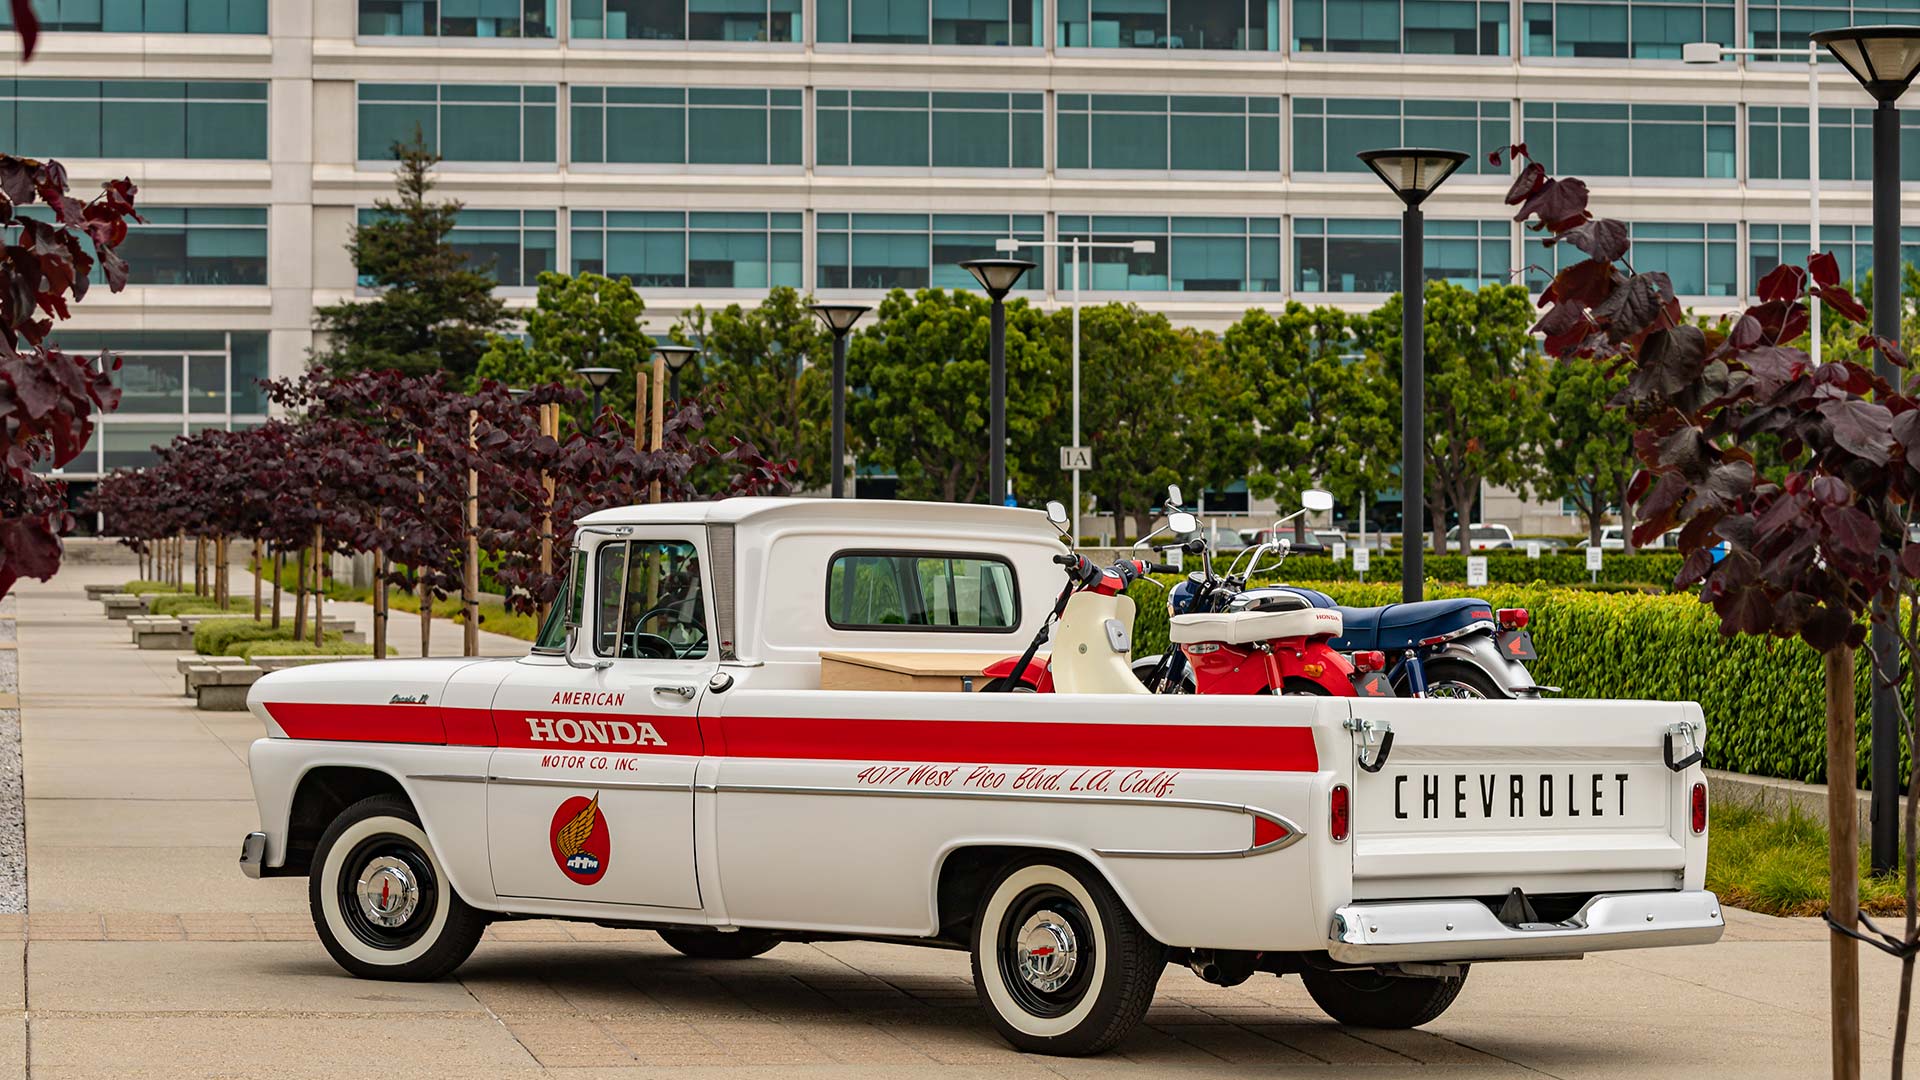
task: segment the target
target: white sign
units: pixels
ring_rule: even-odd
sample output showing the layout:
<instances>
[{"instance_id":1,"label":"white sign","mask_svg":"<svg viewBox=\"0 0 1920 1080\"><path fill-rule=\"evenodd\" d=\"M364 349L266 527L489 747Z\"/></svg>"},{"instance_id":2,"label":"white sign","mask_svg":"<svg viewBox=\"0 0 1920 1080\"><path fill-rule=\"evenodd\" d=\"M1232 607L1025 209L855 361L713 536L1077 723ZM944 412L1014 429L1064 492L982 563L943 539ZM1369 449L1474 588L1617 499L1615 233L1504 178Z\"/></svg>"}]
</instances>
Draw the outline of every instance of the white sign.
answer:
<instances>
[{"instance_id":1,"label":"white sign","mask_svg":"<svg viewBox=\"0 0 1920 1080\"><path fill-rule=\"evenodd\" d=\"M1602 563L1603 555L1601 547L1594 545L1588 547L1585 552L1585 569L1596 573L1602 569Z\"/></svg>"},{"instance_id":2,"label":"white sign","mask_svg":"<svg viewBox=\"0 0 1920 1080\"><path fill-rule=\"evenodd\" d=\"M1526 554L1529 559L1538 560L1541 555L1541 545L1539 541L1528 541L1526 545Z\"/></svg>"},{"instance_id":3,"label":"white sign","mask_svg":"<svg viewBox=\"0 0 1920 1080\"><path fill-rule=\"evenodd\" d=\"M1353 565L1355 570L1363 573L1369 569L1370 561L1370 550L1365 547L1357 547L1353 553Z\"/></svg>"},{"instance_id":4,"label":"white sign","mask_svg":"<svg viewBox=\"0 0 1920 1080\"><path fill-rule=\"evenodd\" d=\"M1064 471L1089 471L1092 467L1091 447L1084 447L1062 446L1060 450L1060 468Z\"/></svg>"},{"instance_id":5,"label":"white sign","mask_svg":"<svg viewBox=\"0 0 1920 1080\"><path fill-rule=\"evenodd\" d=\"M1337 562L1345 560L1347 553L1346 543L1339 541L1335 541L1332 546L1332 559Z\"/></svg>"},{"instance_id":6,"label":"white sign","mask_svg":"<svg viewBox=\"0 0 1920 1080\"><path fill-rule=\"evenodd\" d=\"M1487 582L1487 556L1468 556L1466 564L1466 584L1470 586L1485 586Z\"/></svg>"}]
</instances>

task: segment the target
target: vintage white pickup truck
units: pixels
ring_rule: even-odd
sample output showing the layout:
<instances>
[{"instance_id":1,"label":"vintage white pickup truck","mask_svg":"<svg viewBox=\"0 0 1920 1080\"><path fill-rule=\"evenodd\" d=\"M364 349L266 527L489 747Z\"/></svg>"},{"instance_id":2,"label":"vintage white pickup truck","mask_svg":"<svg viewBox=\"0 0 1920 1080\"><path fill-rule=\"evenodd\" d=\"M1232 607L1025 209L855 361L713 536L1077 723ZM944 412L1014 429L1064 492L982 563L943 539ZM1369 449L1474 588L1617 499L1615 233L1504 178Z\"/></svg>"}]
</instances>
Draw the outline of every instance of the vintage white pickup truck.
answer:
<instances>
[{"instance_id":1,"label":"vintage white pickup truck","mask_svg":"<svg viewBox=\"0 0 1920 1080\"><path fill-rule=\"evenodd\" d=\"M610 510L582 520L565 597L525 658L364 661L278 671L254 684L249 705L268 730L249 756L263 826L242 844L247 875L308 875L313 918L327 950L353 974L431 980L454 970L492 919L563 918L653 930L690 957L744 959L787 941L857 938L970 950L980 1000L1004 1037L1023 1050L1079 1055L1111 1047L1141 1019L1168 962L1229 986L1260 972L1301 975L1316 1002L1341 1023L1402 1028L1435 1019L1458 994L1471 963L1716 941L1724 928L1716 896L1703 890L1707 797L1696 754L1705 726L1696 705L1666 702L1385 700L980 692L967 674L1020 650L1047 616L1062 580L1059 539L1040 512L971 506L822 500L740 499Z\"/></svg>"}]
</instances>

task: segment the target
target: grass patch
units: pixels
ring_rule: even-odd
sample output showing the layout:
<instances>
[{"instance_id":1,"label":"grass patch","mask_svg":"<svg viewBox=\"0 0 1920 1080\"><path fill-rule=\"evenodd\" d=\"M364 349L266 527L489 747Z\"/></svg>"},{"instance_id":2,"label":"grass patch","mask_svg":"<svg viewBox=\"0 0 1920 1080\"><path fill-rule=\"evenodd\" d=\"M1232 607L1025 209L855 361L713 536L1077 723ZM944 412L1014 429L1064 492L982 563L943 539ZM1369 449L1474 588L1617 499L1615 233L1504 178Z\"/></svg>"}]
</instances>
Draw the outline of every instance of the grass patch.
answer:
<instances>
[{"instance_id":1,"label":"grass patch","mask_svg":"<svg viewBox=\"0 0 1920 1080\"><path fill-rule=\"evenodd\" d=\"M1713 806L1705 886L1729 904L1752 911L1781 916L1819 916L1828 908L1828 835L1825 825L1794 810L1779 818L1749 807L1720 803ZM1898 875L1869 876L1869 848L1863 843L1859 853L1862 909L1873 916L1896 915L1904 913L1903 890Z\"/></svg>"},{"instance_id":2,"label":"grass patch","mask_svg":"<svg viewBox=\"0 0 1920 1080\"><path fill-rule=\"evenodd\" d=\"M483 630L530 642L536 639L539 628L537 615L511 613L502 604L488 602L479 605L480 621ZM391 625L392 617L401 613L417 615L420 609L418 593L390 587L388 597L390 620L389 635L402 632ZM371 587L351 587L328 578L325 594L329 600L372 603L373 595ZM464 617L458 597L446 597L434 601L433 617L464 623ZM294 585L294 569L289 567L282 574L283 588L290 592ZM270 568L267 572L270 583Z\"/></svg>"},{"instance_id":3,"label":"grass patch","mask_svg":"<svg viewBox=\"0 0 1920 1080\"><path fill-rule=\"evenodd\" d=\"M122 593L143 595L165 593L191 593L191 585L176 585L161 581L136 579L125 583L121 587Z\"/></svg>"}]
</instances>

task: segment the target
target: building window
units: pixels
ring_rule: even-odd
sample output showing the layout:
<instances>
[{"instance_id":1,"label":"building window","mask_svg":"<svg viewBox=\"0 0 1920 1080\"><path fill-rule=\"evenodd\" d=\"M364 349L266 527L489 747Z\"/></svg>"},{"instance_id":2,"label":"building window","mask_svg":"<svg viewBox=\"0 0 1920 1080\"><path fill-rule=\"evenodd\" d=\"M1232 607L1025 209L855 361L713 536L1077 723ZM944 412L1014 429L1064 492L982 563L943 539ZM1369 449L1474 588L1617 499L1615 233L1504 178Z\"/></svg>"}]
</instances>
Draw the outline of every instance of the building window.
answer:
<instances>
[{"instance_id":1,"label":"building window","mask_svg":"<svg viewBox=\"0 0 1920 1080\"><path fill-rule=\"evenodd\" d=\"M1188 49L1248 51L1278 51L1278 0L1058 0L1058 24L1056 42L1057 47Z\"/></svg>"},{"instance_id":2,"label":"building window","mask_svg":"<svg viewBox=\"0 0 1920 1080\"><path fill-rule=\"evenodd\" d=\"M1852 5L1842 0L1748 0L1748 34L1754 47L1804 49L1812 31L1858 25L1897 24L1908 25L1920 22L1920 4L1912 0L1856 0Z\"/></svg>"},{"instance_id":3,"label":"building window","mask_svg":"<svg viewBox=\"0 0 1920 1080\"><path fill-rule=\"evenodd\" d=\"M140 207L139 211L146 223L130 223L128 237L117 251L128 264L130 285L267 285L268 245L267 212L266 208L193 207Z\"/></svg>"},{"instance_id":4,"label":"building window","mask_svg":"<svg viewBox=\"0 0 1920 1080\"><path fill-rule=\"evenodd\" d=\"M1511 105L1502 101L1295 98L1293 103L1294 173L1367 173L1357 153L1383 146L1442 146L1466 151L1469 155L1458 171L1462 174L1507 174L1507 167L1490 164L1487 155L1511 142Z\"/></svg>"},{"instance_id":5,"label":"building window","mask_svg":"<svg viewBox=\"0 0 1920 1080\"><path fill-rule=\"evenodd\" d=\"M1060 169L1105 169L1168 172L1172 171L1277 172L1279 168L1279 98L1259 97L1059 94L1057 100L1057 164Z\"/></svg>"},{"instance_id":6,"label":"building window","mask_svg":"<svg viewBox=\"0 0 1920 1080\"><path fill-rule=\"evenodd\" d=\"M571 36L577 39L668 41L800 42L802 0L571 0Z\"/></svg>"},{"instance_id":7,"label":"building window","mask_svg":"<svg viewBox=\"0 0 1920 1080\"><path fill-rule=\"evenodd\" d=\"M1747 285L1749 293L1753 293L1761 279L1783 262L1804 268L1809 260L1808 226L1752 224L1748 226L1751 277ZM1865 274L1873 268L1871 225L1823 225L1821 250L1835 255L1841 280L1857 292L1865 290ZM1920 265L1920 227L1903 227L1901 231L1902 261L1909 266Z\"/></svg>"},{"instance_id":8,"label":"building window","mask_svg":"<svg viewBox=\"0 0 1920 1080\"><path fill-rule=\"evenodd\" d=\"M263 82L188 82L153 80L0 79L0 145L20 155L38 158L209 159L265 160L267 145L267 84Z\"/></svg>"},{"instance_id":9,"label":"building window","mask_svg":"<svg viewBox=\"0 0 1920 1080\"><path fill-rule=\"evenodd\" d=\"M1748 106L1749 148L1749 177L1755 180L1807 180L1807 109L1757 106ZM1872 109L1825 108L1821 109L1820 164L1822 181L1870 181L1872 160ZM1901 114L1901 176L1904 181L1920 181L1920 115Z\"/></svg>"},{"instance_id":10,"label":"building window","mask_svg":"<svg viewBox=\"0 0 1920 1080\"><path fill-rule=\"evenodd\" d=\"M1005 257L994 248L997 240L1009 237L1036 242L1045 238L1042 215L960 214L819 213L816 218L817 271L815 288L875 290L939 288L946 289L977 289L977 281L957 263L972 258ZM1042 276L1030 270L1022 279L1018 291L1034 291L1043 288Z\"/></svg>"},{"instance_id":11,"label":"building window","mask_svg":"<svg viewBox=\"0 0 1920 1080\"><path fill-rule=\"evenodd\" d=\"M1294 290L1303 293L1390 293L1400 291L1401 223L1398 219L1354 219L1294 218ZM1424 251L1425 281L1443 280L1472 289L1509 281L1511 223L1503 220L1429 220L1425 223Z\"/></svg>"},{"instance_id":12,"label":"building window","mask_svg":"<svg viewBox=\"0 0 1920 1080\"><path fill-rule=\"evenodd\" d=\"M359 34L363 36L430 36L468 38L553 38L555 0L359 0Z\"/></svg>"},{"instance_id":13,"label":"building window","mask_svg":"<svg viewBox=\"0 0 1920 1080\"><path fill-rule=\"evenodd\" d=\"M1636 272L1663 272L1668 275L1676 295L1686 297L1732 297L1738 294L1737 269L1737 225L1730 223L1631 222L1630 227L1631 248L1626 258ZM1531 239L1527 245L1529 268L1528 287L1538 293L1548 282L1543 271L1550 265L1554 271L1584 260L1587 256L1570 245L1558 244L1551 248Z\"/></svg>"},{"instance_id":14,"label":"building window","mask_svg":"<svg viewBox=\"0 0 1920 1080\"><path fill-rule=\"evenodd\" d=\"M912 44L1031 47L1040 45L1037 29L1044 20L1042 0L935 0L930 5L928 0L819 0L816 33L819 42L867 44Z\"/></svg>"},{"instance_id":15,"label":"building window","mask_svg":"<svg viewBox=\"0 0 1920 1080\"><path fill-rule=\"evenodd\" d=\"M61 32L250 34L266 34L268 0L33 0L43 31ZM11 29L14 25L10 6L0 7L0 29Z\"/></svg>"},{"instance_id":16,"label":"building window","mask_svg":"<svg viewBox=\"0 0 1920 1080\"><path fill-rule=\"evenodd\" d=\"M822 90L816 91L816 165L823 166L936 169L1044 169L1044 100L1042 94Z\"/></svg>"},{"instance_id":17,"label":"building window","mask_svg":"<svg viewBox=\"0 0 1920 1080\"><path fill-rule=\"evenodd\" d=\"M1530 57L1583 57L1680 60L1682 47L1689 42L1711 41L1734 46L1734 0L1698 0L1676 3L1624 2L1620 0L1575 3L1529 2L1523 6L1526 31L1525 54Z\"/></svg>"},{"instance_id":18,"label":"building window","mask_svg":"<svg viewBox=\"0 0 1920 1080\"><path fill-rule=\"evenodd\" d=\"M411 142L417 135L449 162L502 163L553 163L555 159L555 87L539 85L451 84L359 84L358 159L363 162L390 161L395 144Z\"/></svg>"},{"instance_id":19,"label":"building window","mask_svg":"<svg viewBox=\"0 0 1920 1080\"><path fill-rule=\"evenodd\" d=\"M1524 140L1532 153L1551 172L1562 175L1650 178L1731 179L1735 176L1735 106L1528 103L1524 105Z\"/></svg>"},{"instance_id":20,"label":"building window","mask_svg":"<svg viewBox=\"0 0 1920 1080\"><path fill-rule=\"evenodd\" d=\"M1081 250L1083 290L1121 292L1277 293L1282 289L1280 266L1281 225L1278 218L1208 217L1138 217L1061 215L1058 222L1060 240L1082 238L1098 243L1124 243L1152 239L1155 251L1148 253L1115 248L1089 248ZM1071 250L1058 251L1057 289L1064 292L1071 289Z\"/></svg>"},{"instance_id":21,"label":"building window","mask_svg":"<svg viewBox=\"0 0 1920 1080\"><path fill-rule=\"evenodd\" d=\"M1500 56L1509 55L1509 5L1501 0L1293 0L1293 49L1297 52L1387 53Z\"/></svg>"},{"instance_id":22,"label":"building window","mask_svg":"<svg viewBox=\"0 0 1920 1080\"><path fill-rule=\"evenodd\" d=\"M557 211L545 210L481 209L462 207L448 236L448 243L465 257L467 269L491 275L501 287L533 287L540 272L557 269ZM381 219L381 210L361 207L356 217L362 228ZM361 288L372 288L376 282L364 276L357 281Z\"/></svg>"},{"instance_id":23,"label":"building window","mask_svg":"<svg viewBox=\"0 0 1920 1080\"><path fill-rule=\"evenodd\" d=\"M571 162L598 164L796 166L802 163L802 90L704 89L575 86L570 89L571 119Z\"/></svg>"},{"instance_id":24,"label":"building window","mask_svg":"<svg viewBox=\"0 0 1920 1080\"><path fill-rule=\"evenodd\" d=\"M777 286L802 287L802 213L573 211L570 218L573 271L629 278L639 288L766 289Z\"/></svg>"}]
</instances>

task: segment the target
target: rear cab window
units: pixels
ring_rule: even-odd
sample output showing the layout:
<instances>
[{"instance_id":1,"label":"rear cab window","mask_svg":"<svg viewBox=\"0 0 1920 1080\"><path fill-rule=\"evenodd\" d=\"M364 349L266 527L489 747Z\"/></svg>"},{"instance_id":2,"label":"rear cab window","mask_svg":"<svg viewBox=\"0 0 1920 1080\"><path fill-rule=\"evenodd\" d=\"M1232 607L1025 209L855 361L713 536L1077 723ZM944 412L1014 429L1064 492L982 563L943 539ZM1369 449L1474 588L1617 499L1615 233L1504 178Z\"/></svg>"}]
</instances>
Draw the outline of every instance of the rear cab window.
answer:
<instances>
[{"instance_id":1,"label":"rear cab window","mask_svg":"<svg viewBox=\"0 0 1920 1080\"><path fill-rule=\"evenodd\" d=\"M904 629L972 633L1011 633L1020 623L1017 578L1009 561L991 555L904 551L850 551L838 553L830 561L827 588L827 620L834 629L898 631Z\"/></svg>"}]
</instances>

